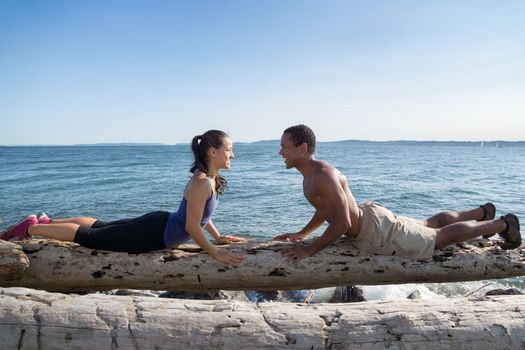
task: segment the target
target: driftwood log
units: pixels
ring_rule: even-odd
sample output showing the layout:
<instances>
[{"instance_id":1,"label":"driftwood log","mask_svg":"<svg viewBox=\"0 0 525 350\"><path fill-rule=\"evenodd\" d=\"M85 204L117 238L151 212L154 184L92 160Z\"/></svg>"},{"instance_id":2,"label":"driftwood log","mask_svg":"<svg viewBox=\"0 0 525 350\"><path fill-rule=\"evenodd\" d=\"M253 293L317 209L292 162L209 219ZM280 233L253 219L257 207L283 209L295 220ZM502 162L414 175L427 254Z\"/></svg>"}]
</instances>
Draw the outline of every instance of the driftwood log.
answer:
<instances>
[{"instance_id":1,"label":"driftwood log","mask_svg":"<svg viewBox=\"0 0 525 350\"><path fill-rule=\"evenodd\" d=\"M288 264L280 258L280 251L289 247L288 243L272 242L252 242L245 245L234 245L224 248L246 253L246 261L241 267L231 268L216 261L196 246L184 246L179 249L165 250L143 254L116 253L84 248L72 243L36 239L18 242L30 262L30 266L7 275L0 275L0 287L26 287L51 291L72 292L106 290L118 288L160 290L206 291L211 290L253 290L304 289L353 284L365 285L434 282L449 282L494 279L525 275L525 246L511 251L504 251L494 244L484 248L470 244L456 245L436 252L431 260L411 260L393 256L377 256L364 254L353 247L351 239L343 239L315 255L301 261L296 265Z\"/></svg>"},{"instance_id":2,"label":"driftwood log","mask_svg":"<svg viewBox=\"0 0 525 350\"><path fill-rule=\"evenodd\" d=\"M26 254L22 251L22 247L14 243L0 240L0 279L9 279L13 275L18 272L22 271L29 267L29 260Z\"/></svg>"},{"instance_id":3,"label":"driftwood log","mask_svg":"<svg viewBox=\"0 0 525 350\"><path fill-rule=\"evenodd\" d=\"M433 300L368 302L344 304L249 303L228 301L177 300L147 297L108 296L100 294L77 296L20 288L0 289L0 343L3 349L202 349L436 349L523 349L525 345L525 296L502 296L473 299L462 298Z\"/></svg>"}]
</instances>

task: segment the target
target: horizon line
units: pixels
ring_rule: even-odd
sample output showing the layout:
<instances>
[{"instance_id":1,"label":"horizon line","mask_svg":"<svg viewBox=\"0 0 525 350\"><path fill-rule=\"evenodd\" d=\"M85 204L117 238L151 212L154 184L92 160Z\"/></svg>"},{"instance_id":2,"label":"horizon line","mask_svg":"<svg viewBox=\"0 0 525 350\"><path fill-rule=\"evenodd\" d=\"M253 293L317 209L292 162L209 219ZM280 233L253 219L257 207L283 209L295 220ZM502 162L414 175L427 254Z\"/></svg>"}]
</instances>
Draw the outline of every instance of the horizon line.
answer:
<instances>
[{"instance_id":1,"label":"horizon line","mask_svg":"<svg viewBox=\"0 0 525 350\"><path fill-rule=\"evenodd\" d=\"M24 144L4 145L0 144L0 147L68 147L103 146L168 146L187 145L192 143L190 142L167 143L153 142L99 142L95 143L67 144ZM477 140L473 141L463 140L411 140L407 139L387 140L377 140L355 139L347 139L343 140L317 141L317 143L340 143L344 142L379 143L456 143L490 143L525 143L525 140ZM280 139L262 139L264 140L250 141L236 141L237 144L244 144L267 143L280 142Z\"/></svg>"}]
</instances>

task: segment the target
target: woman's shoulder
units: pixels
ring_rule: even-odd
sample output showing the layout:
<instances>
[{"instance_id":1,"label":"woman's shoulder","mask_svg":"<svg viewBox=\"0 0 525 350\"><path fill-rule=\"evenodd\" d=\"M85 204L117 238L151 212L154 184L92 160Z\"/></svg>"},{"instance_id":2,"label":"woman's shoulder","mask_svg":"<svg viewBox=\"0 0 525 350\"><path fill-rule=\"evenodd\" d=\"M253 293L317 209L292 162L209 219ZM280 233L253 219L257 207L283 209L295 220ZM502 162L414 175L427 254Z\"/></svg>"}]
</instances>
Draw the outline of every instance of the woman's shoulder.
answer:
<instances>
[{"instance_id":1,"label":"woman's shoulder","mask_svg":"<svg viewBox=\"0 0 525 350\"><path fill-rule=\"evenodd\" d=\"M202 173L197 173L190 178L187 188L190 192L206 194L208 197L211 192L211 189L209 180L206 174Z\"/></svg>"},{"instance_id":2,"label":"woman's shoulder","mask_svg":"<svg viewBox=\"0 0 525 350\"><path fill-rule=\"evenodd\" d=\"M197 172L191 176L190 181L207 181L208 177L205 173L199 172Z\"/></svg>"}]
</instances>

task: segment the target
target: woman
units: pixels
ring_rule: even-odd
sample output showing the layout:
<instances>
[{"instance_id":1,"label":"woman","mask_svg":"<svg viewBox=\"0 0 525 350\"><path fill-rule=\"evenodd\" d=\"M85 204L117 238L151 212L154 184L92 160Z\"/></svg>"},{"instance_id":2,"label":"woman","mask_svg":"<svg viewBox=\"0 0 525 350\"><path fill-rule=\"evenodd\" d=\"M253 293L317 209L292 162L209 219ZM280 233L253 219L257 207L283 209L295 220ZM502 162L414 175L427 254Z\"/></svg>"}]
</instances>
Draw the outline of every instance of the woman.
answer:
<instances>
[{"instance_id":1,"label":"woman","mask_svg":"<svg viewBox=\"0 0 525 350\"><path fill-rule=\"evenodd\" d=\"M5 240L24 239L30 236L38 236L65 241L73 241L88 248L133 253L139 253L167 248L173 248L193 238L196 243L218 261L234 266L242 264L244 256L216 248L205 236L203 229L213 236L218 243L246 242L243 238L232 236L221 236L211 218L218 204L218 196L224 194L228 182L219 174L221 169L229 169L231 160L234 156L232 149L232 142L226 133L216 130L210 130L202 135L194 137L191 145L194 156L194 164L190 170L193 174L187 184L178 211L173 213L160 211L152 212L136 218L105 222L89 217L80 217L65 219L50 219L44 214L38 217L31 215L1 234L0 238Z\"/></svg>"}]
</instances>

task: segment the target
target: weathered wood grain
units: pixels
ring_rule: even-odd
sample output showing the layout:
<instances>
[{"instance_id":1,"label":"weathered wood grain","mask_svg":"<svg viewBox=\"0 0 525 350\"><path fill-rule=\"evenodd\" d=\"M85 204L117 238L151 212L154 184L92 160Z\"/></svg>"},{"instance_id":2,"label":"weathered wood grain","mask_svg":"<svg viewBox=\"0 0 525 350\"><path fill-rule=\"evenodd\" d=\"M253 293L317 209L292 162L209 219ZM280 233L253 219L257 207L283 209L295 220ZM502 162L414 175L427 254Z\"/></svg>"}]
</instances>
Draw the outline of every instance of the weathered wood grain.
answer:
<instances>
[{"instance_id":1,"label":"weathered wood grain","mask_svg":"<svg viewBox=\"0 0 525 350\"><path fill-rule=\"evenodd\" d=\"M511 251L504 251L494 244L484 248L469 244L457 245L436 252L432 260L411 260L393 256L377 256L365 254L354 248L350 239L341 239L337 243L313 256L303 260L296 265L288 264L280 258L280 251L289 247L289 244L276 242L251 242L245 245L233 245L226 248L239 252L244 252L247 257L245 263L237 268L228 267L214 260L197 246L184 246L179 249L165 250L138 255L86 249L75 244L48 240L34 240L19 242L30 263L29 267L13 274L8 278L0 278L0 287L21 287L68 292L106 290L120 288L158 290L183 290L187 291L305 289L354 284L367 285L409 283L444 282L496 279L525 275L525 246Z\"/></svg>"},{"instance_id":2,"label":"weathered wood grain","mask_svg":"<svg viewBox=\"0 0 525 350\"><path fill-rule=\"evenodd\" d=\"M341 304L250 303L227 301L178 300L147 297L110 296L94 294L80 296L60 294L21 288L0 288L0 344L3 349L226 349L428 349L523 349L525 345L525 296L507 296L407 301L390 301Z\"/></svg>"},{"instance_id":3,"label":"weathered wood grain","mask_svg":"<svg viewBox=\"0 0 525 350\"><path fill-rule=\"evenodd\" d=\"M21 246L11 242L0 240L0 280L7 280L11 278L15 273L25 270L29 265L29 260L22 250Z\"/></svg>"}]
</instances>

